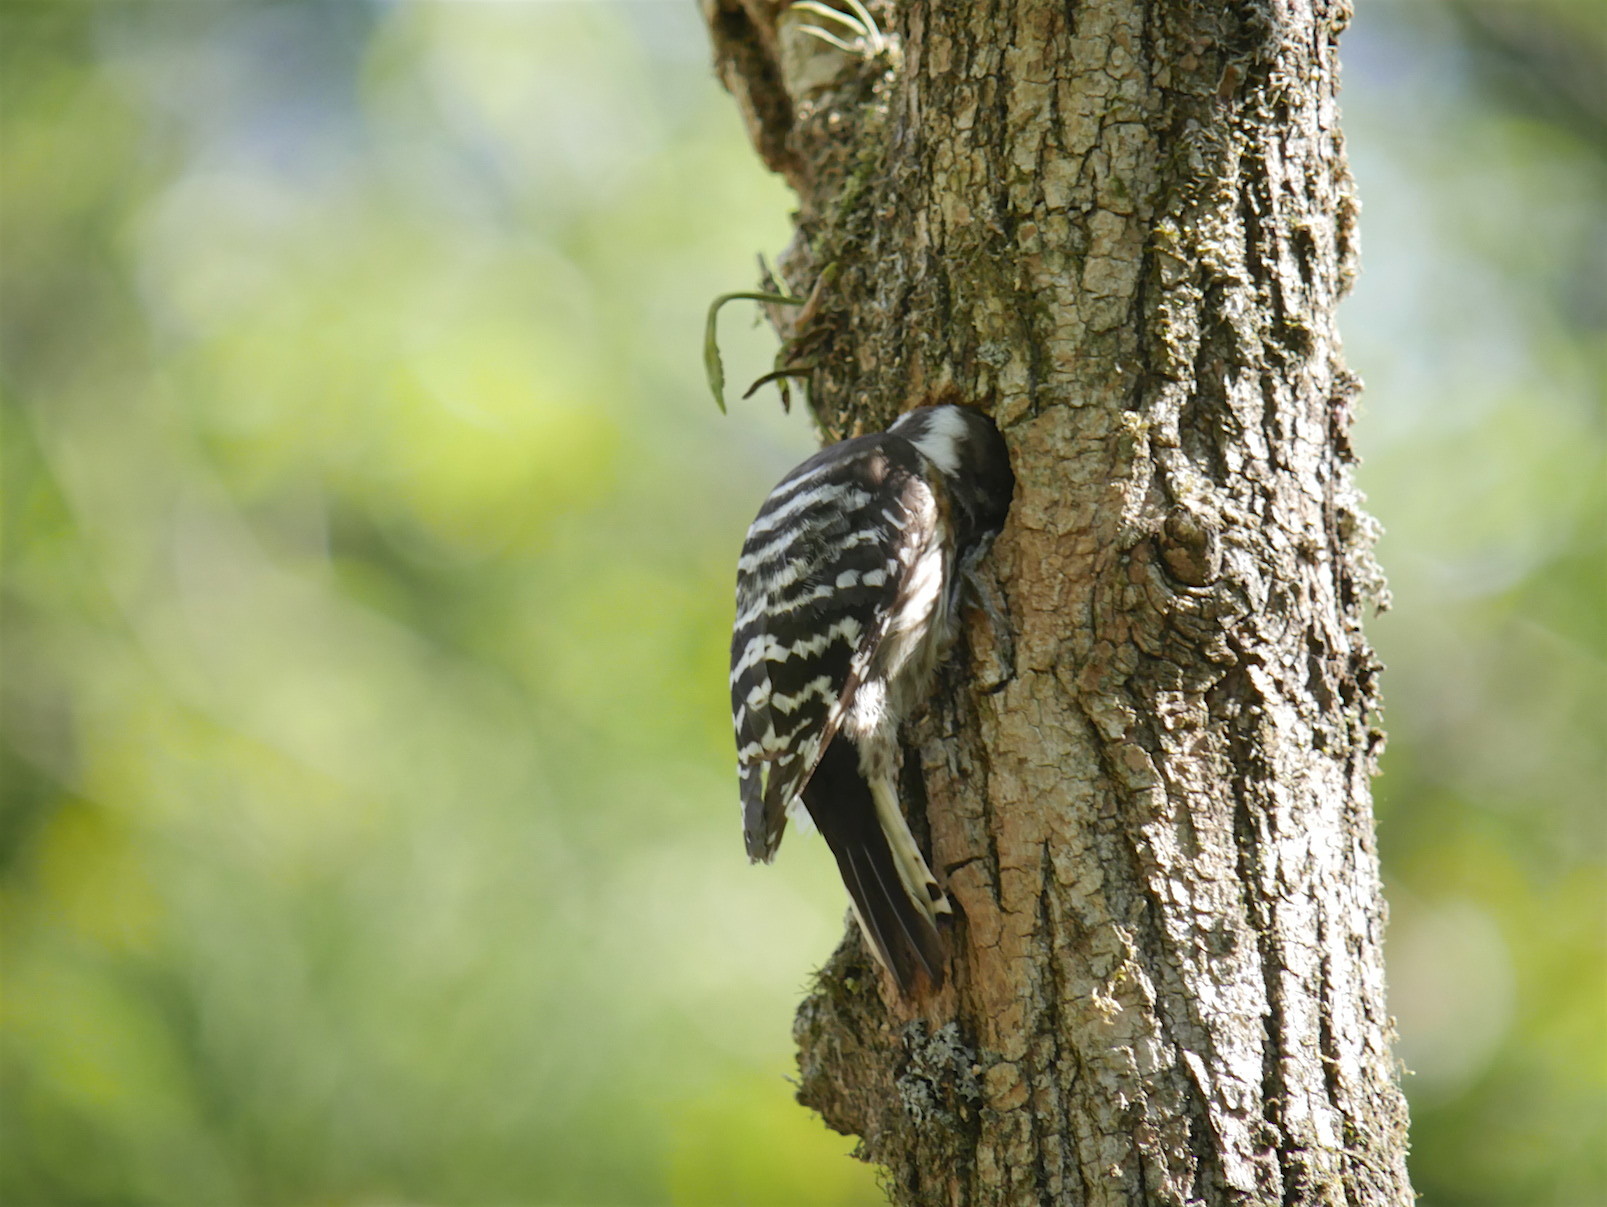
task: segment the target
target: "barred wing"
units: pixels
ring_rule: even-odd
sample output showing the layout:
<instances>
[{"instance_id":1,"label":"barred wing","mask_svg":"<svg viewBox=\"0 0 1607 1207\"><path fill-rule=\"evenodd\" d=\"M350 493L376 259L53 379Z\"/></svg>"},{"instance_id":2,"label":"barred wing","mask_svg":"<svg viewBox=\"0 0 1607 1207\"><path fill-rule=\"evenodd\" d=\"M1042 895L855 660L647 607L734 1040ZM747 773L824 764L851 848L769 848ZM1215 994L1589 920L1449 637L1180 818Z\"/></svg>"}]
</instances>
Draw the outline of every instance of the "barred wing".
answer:
<instances>
[{"instance_id":1,"label":"barred wing","mask_svg":"<svg viewBox=\"0 0 1607 1207\"><path fill-rule=\"evenodd\" d=\"M799 797L837 731L885 636L894 602L909 574L919 542L911 518L933 514L930 490L918 475L918 456L906 441L883 434L837 444L801 465L771 493L749 530L739 562L730 677L746 844L750 859L769 861L782 838L788 809Z\"/></svg>"}]
</instances>

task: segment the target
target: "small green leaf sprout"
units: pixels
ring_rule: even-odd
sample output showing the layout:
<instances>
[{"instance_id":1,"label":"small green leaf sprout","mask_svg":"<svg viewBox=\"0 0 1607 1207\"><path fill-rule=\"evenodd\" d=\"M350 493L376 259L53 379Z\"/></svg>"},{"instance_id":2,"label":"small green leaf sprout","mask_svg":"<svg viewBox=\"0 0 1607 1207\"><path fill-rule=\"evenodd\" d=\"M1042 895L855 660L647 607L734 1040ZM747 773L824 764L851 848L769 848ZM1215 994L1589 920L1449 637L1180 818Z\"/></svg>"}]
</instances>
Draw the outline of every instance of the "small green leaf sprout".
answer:
<instances>
[{"instance_id":1,"label":"small green leaf sprout","mask_svg":"<svg viewBox=\"0 0 1607 1207\"><path fill-rule=\"evenodd\" d=\"M719 351L717 331L717 314L726 303L735 300L748 300L766 304L804 306L807 300L775 292L737 291L717 296L710 305L706 318L704 348L704 359L707 378L716 403L723 414L727 409L723 394L725 379L723 364ZM773 380L775 374L766 377Z\"/></svg>"}]
</instances>

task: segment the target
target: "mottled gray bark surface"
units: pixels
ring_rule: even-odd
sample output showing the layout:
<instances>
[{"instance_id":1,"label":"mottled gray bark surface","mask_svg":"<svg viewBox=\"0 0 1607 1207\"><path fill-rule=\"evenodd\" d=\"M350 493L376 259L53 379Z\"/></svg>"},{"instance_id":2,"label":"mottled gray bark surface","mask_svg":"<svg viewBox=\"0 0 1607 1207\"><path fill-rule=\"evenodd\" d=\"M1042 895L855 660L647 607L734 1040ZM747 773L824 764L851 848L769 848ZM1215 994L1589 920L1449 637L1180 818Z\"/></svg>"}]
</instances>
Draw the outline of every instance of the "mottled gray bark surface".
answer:
<instances>
[{"instance_id":1,"label":"mottled gray bark surface","mask_svg":"<svg viewBox=\"0 0 1607 1207\"><path fill-rule=\"evenodd\" d=\"M1344 3L1103 0L872 5L887 36L840 53L797 28L812 23L853 41L841 23L769 0L704 0L719 73L740 106L758 154L798 191L797 236L778 260L778 275L811 305L772 312L830 436L879 427L912 404L950 397L986 406L1008 435L1020 484L1011 520L992 560L1015 629L1014 673L1002 678L987 625L974 616L954 674L910 739L906 794L925 809L934 864L959 905L949 984L931 1001L899 1003L850 933L798 1015L802 1099L886 1168L895 1201L912 1204L1409 1203L1404 1106L1391 1053L1382 959L1383 916L1370 802L1377 667L1359 625L1383 591L1370 554L1371 526L1351 484L1347 435L1357 385L1342 363L1334 310L1354 268L1356 209L1334 102Z\"/></svg>"}]
</instances>

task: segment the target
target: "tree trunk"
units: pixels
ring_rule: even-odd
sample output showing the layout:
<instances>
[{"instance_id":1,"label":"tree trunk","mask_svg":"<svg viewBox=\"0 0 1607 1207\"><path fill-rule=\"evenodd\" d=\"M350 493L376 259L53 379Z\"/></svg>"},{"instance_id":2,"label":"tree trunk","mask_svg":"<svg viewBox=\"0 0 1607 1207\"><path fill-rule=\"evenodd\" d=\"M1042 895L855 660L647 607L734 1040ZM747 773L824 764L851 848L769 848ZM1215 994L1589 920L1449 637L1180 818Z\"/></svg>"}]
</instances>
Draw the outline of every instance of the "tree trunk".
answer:
<instances>
[{"instance_id":1,"label":"tree trunk","mask_svg":"<svg viewBox=\"0 0 1607 1207\"><path fill-rule=\"evenodd\" d=\"M904 1204L1149 1203L1407 1204L1406 1113L1392 1061L1381 952L1384 920L1368 786L1377 749L1375 663L1359 619L1384 597L1346 440L1358 383L1343 367L1334 311L1354 269L1356 208L1338 126L1336 43L1350 6L1321 0L1113 0L873 3L887 37L772 0L704 0L720 75L739 103L757 151L798 191L797 234L777 265L784 284L811 304L771 311L829 436L879 428L917 403L954 398L986 407L1009 439L1019 483L1010 522L989 561L1007 602L1016 645L1010 673L979 616L940 696L907 741L905 798L925 807L934 866L957 902L949 984L930 1001L898 1001L850 933L798 1014L802 1099L888 1170L892 1198ZM801 26L821 26L851 46L845 53Z\"/></svg>"}]
</instances>

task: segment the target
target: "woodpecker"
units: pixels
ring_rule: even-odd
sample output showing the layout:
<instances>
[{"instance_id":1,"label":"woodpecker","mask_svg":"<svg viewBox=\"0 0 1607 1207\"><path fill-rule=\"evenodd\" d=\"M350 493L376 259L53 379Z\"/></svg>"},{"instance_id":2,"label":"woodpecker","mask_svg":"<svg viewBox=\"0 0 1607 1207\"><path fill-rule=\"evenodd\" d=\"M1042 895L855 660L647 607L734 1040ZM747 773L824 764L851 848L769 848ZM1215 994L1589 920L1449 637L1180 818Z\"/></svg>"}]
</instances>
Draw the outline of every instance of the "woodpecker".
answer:
<instances>
[{"instance_id":1,"label":"woodpecker","mask_svg":"<svg viewBox=\"0 0 1607 1207\"><path fill-rule=\"evenodd\" d=\"M953 909L913 839L898 798L900 726L923 707L957 633L961 592L1004 524L1015 486L1007 446L992 421L972 408L943 404L907 411L887 430L833 444L795 468L771 491L748 530L738 563L730 678L746 848L751 861L772 861L790 816L818 827L836 859L857 919L871 949L905 996L943 984L944 957L936 920Z\"/></svg>"}]
</instances>

